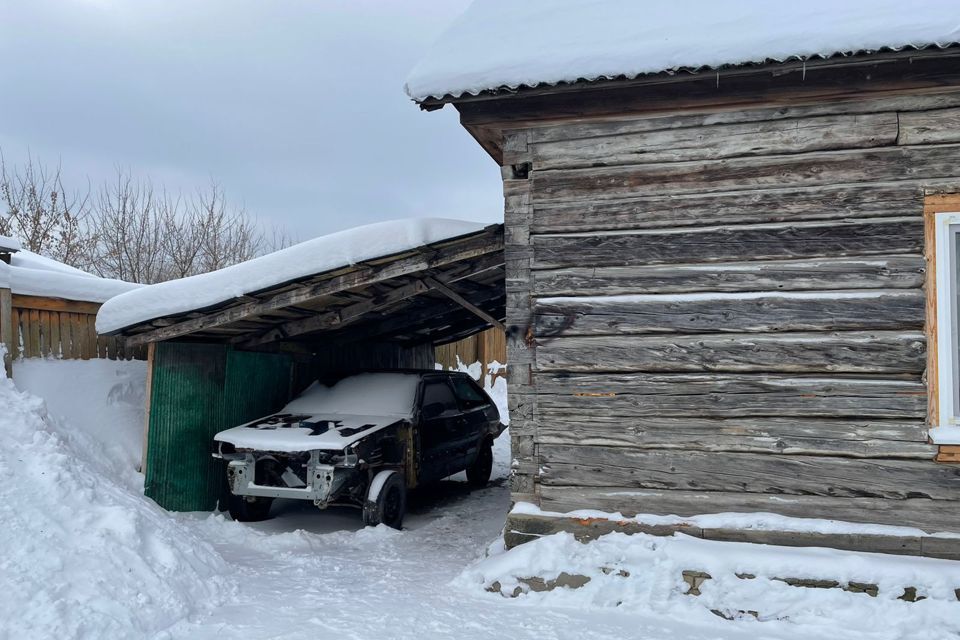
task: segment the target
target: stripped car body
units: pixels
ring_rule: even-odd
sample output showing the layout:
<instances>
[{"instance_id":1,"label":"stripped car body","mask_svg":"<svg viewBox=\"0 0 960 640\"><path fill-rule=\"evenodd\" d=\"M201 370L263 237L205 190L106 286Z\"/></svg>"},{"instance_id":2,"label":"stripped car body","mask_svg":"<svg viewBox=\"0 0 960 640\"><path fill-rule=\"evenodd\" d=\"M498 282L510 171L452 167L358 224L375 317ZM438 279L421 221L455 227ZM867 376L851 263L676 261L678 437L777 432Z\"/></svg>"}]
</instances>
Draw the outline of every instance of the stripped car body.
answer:
<instances>
[{"instance_id":1,"label":"stripped car body","mask_svg":"<svg viewBox=\"0 0 960 640\"><path fill-rule=\"evenodd\" d=\"M231 497L231 513L239 520L263 519L273 498L310 499L319 509L338 504L364 508L365 519L373 525L383 517L379 493L386 484L404 491L464 470L480 479L489 447L503 429L495 404L469 376L460 373L429 371L382 371L350 376L329 387L317 383L277 413L216 434L216 455L227 462L227 476ZM401 512L406 498L393 496L400 501Z\"/></svg>"}]
</instances>

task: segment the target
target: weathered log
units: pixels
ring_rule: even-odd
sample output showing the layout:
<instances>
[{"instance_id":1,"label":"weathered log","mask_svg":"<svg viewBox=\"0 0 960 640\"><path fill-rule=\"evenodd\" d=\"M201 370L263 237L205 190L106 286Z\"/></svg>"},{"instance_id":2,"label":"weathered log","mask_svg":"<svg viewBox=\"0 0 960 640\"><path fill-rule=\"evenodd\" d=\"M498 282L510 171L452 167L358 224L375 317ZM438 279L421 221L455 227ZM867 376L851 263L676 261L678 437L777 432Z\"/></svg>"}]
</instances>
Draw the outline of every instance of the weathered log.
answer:
<instances>
[{"instance_id":1,"label":"weathered log","mask_svg":"<svg viewBox=\"0 0 960 640\"><path fill-rule=\"evenodd\" d=\"M859 100L829 101L819 100L812 104L783 105L728 109L704 113L679 113L630 116L623 114L619 118L583 119L560 123L550 122L524 130L523 151L531 144L569 140L712 126L828 116L900 112L902 117L916 111L944 110L960 106L960 92L944 89L943 93L872 97L861 96ZM512 136L516 136L517 132L511 132L511 136L505 136L505 142Z\"/></svg>"},{"instance_id":2,"label":"weathered log","mask_svg":"<svg viewBox=\"0 0 960 640\"><path fill-rule=\"evenodd\" d=\"M692 372L709 371L732 372L871 373L922 373L926 365L925 335L921 332L846 332L840 333L736 334L677 336L608 336L562 337L547 340L536 349L536 364L539 371L630 372Z\"/></svg>"},{"instance_id":3,"label":"weathered log","mask_svg":"<svg viewBox=\"0 0 960 640\"><path fill-rule=\"evenodd\" d=\"M687 418L649 417L626 417L574 413L542 407L538 414L537 438L540 444L622 447L640 449L660 449L768 453L866 458L903 458L930 460L936 453L937 447L927 443L927 427L923 421L846 419L786 418L767 417L757 418L714 419L696 416Z\"/></svg>"},{"instance_id":4,"label":"weathered log","mask_svg":"<svg viewBox=\"0 0 960 640\"><path fill-rule=\"evenodd\" d=\"M604 416L643 417L728 417L775 416L877 418L924 418L926 414L926 387L915 375L907 379L797 376L750 374L564 374L536 373L533 380L538 390L537 406L546 409Z\"/></svg>"},{"instance_id":5,"label":"weathered log","mask_svg":"<svg viewBox=\"0 0 960 640\"><path fill-rule=\"evenodd\" d=\"M898 289L919 288L923 285L925 262L921 255L901 255L872 258L824 258L796 260L617 267L575 267L533 272L533 294L539 296L580 296L669 293L760 291L764 290L795 291L849 289Z\"/></svg>"},{"instance_id":6,"label":"weathered log","mask_svg":"<svg viewBox=\"0 0 960 640\"><path fill-rule=\"evenodd\" d=\"M830 151L715 160L633 165L600 168L533 171L531 177L537 201L589 198L619 198L630 196L730 191L823 185L897 181L924 181L937 178L954 177L960 160L960 145L943 145L939 146L906 146L877 149Z\"/></svg>"},{"instance_id":7,"label":"weathered log","mask_svg":"<svg viewBox=\"0 0 960 640\"><path fill-rule=\"evenodd\" d=\"M657 295L568 298L545 298L538 301L534 310L536 336L541 345L551 338L560 336L687 333L881 330L917 330L923 327L925 299L922 290L875 290L844 292L775 292Z\"/></svg>"},{"instance_id":8,"label":"weathered log","mask_svg":"<svg viewBox=\"0 0 960 640\"><path fill-rule=\"evenodd\" d=\"M801 258L861 256L883 254L920 254L923 248L923 217L912 217L825 222L714 227L676 230L658 230L593 234L537 235L532 237L534 256L533 267L538 269L589 266L594 267L693 263Z\"/></svg>"},{"instance_id":9,"label":"weathered log","mask_svg":"<svg viewBox=\"0 0 960 640\"><path fill-rule=\"evenodd\" d=\"M588 486L616 486L658 490L738 492L785 495L812 495L855 498L860 497L902 500L909 498L927 498L939 500L960 500L960 467L933 464L928 461L874 459L848 459L836 457L798 456L745 453L678 451L655 451L593 446L540 445L541 483L545 485Z\"/></svg>"},{"instance_id":10,"label":"weathered log","mask_svg":"<svg viewBox=\"0 0 960 640\"><path fill-rule=\"evenodd\" d=\"M661 228L734 224L750 224L857 218L898 217L921 214L922 210L922 191L919 185L910 182L850 185L831 185L800 188L788 187L775 189L685 194L665 194L607 199L586 198L567 202L535 202L530 228L533 233L584 232L603 230ZM933 186L941 182L947 186L955 186L957 181L950 179L945 181L927 181L923 186Z\"/></svg>"},{"instance_id":11,"label":"weathered log","mask_svg":"<svg viewBox=\"0 0 960 640\"><path fill-rule=\"evenodd\" d=\"M907 112L900 114L900 121L898 143L902 145L927 144L939 144L960 142L960 108L912 112Z\"/></svg>"},{"instance_id":12,"label":"weathered log","mask_svg":"<svg viewBox=\"0 0 960 640\"><path fill-rule=\"evenodd\" d=\"M950 531L960 534L960 501L946 501L921 498L910 498L903 500L754 494L733 492L673 491L637 490L629 487L575 487L543 485L541 489L541 508L562 513L580 509L594 509L612 512L618 511L627 517L641 513L687 517L702 514L763 512L803 518L832 519L849 522L883 524L918 528L929 533Z\"/></svg>"},{"instance_id":13,"label":"weathered log","mask_svg":"<svg viewBox=\"0 0 960 640\"><path fill-rule=\"evenodd\" d=\"M535 143L530 148L534 170L686 161L844 149L879 147L897 143L898 117L894 111L880 114L838 115L685 128L637 133L620 132L587 140L580 139Z\"/></svg>"}]
</instances>

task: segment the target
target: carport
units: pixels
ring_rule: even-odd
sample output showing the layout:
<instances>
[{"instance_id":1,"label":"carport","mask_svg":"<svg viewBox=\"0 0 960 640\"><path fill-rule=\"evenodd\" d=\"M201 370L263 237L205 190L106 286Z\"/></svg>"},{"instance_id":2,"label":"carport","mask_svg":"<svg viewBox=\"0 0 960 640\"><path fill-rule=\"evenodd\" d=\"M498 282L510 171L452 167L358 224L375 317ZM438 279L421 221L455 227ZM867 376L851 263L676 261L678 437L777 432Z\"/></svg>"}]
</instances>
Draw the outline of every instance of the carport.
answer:
<instances>
[{"instance_id":1,"label":"carport","mask_svg":"<svg viewBox=\"0 0 960 640\"><path fill-rule=\"evenodd\" d=\"M213 510L224 490L224 473L219 461L210 456L212 435L221 430L275 411L311 383L371 368L434 368L434 348L492 327L503 328L505 305L503 228L434 218L380 223L326 236L216 272L146 287L111 299L97 316L100 334L123 336L128 346L148 345L149 364L144 462L145 493L166 509L180 511Z\"/></svg>"}]
</instances>

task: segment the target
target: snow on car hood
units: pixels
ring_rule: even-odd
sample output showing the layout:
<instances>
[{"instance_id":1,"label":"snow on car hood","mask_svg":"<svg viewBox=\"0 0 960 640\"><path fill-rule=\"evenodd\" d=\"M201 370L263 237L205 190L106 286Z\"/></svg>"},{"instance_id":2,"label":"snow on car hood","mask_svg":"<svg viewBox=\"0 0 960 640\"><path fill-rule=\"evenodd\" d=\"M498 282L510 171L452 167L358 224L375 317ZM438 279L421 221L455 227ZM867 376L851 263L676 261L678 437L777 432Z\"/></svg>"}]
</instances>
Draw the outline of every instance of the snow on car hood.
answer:
<instances>
[{"instance_id":1,"label":"snow on car hood","mask_svg":"<svg viewBox=\"0 0 960 640\"><path fill-rule=\"evenodd\" d=\"M341 450L353 443L403 419L397 416L348 415L340 414L301 414L279 413L220 432L213 437L215 441L229 443L240 449L279 452L299 452L315 450Z\"/></svg>"}]
</instances>

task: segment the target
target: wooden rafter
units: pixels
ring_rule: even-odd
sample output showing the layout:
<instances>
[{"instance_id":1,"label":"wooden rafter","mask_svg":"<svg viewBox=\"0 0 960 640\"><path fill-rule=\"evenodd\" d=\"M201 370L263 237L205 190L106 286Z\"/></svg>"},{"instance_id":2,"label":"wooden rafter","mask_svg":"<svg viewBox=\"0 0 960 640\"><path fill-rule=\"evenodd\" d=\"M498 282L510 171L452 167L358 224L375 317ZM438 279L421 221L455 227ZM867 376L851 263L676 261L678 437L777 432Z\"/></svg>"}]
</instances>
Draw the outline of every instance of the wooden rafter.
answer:
<instances>
[{"instance_id":1,"label":"wooden rafter","mask_svg":"<svg viewBox=\"0 0 960 640\"><path fill-rule=\"evenodd\" d=\"M259 346L287 338L314 332L335 329L354 323L366 315L394 305L433 289L438 289L436 285L447 286L433 277L426 279L416 279L387 292L331 311L320 313L311 317L287 322L260 335L250 338L235 340L239 348L249 348ZM473 271L458 270L458 277L444 277L446 282L454 282L498 266L503 260L497 253L476 261Z\"/></svg>"},{"instance_id":2,"label":"wooden rafter","mask_svg":"<svg viewBox=\"0 0 960 640\"><path fill-rule=\"evenodd\" d=\"M501 322L485 311L476 306L445 284L433 278L427 278L425 281L427 285L441 293L474 314L504 332L506 327Z\"/></svg>"},{"instance_id":3,"label":"wooden rafter","mask_svg":"<svg viewBox=\"0 0 960 640\"><path fill-rule=\"evenodd\" d=\"M353 271L318 282L302 284L268 298L254 302L248 302L207 314L198 313L196 317L131 335L127 339L127 346L136 346L152 342L172 339L200 331L205 331L276 310L308 302L327 295L432 269L470 259L501 252L503 247L503 237L499 226L491 226L482 233L441 248L426 247L416 254L380 265L361 264Z\"/></svg>"}]
</instances>

